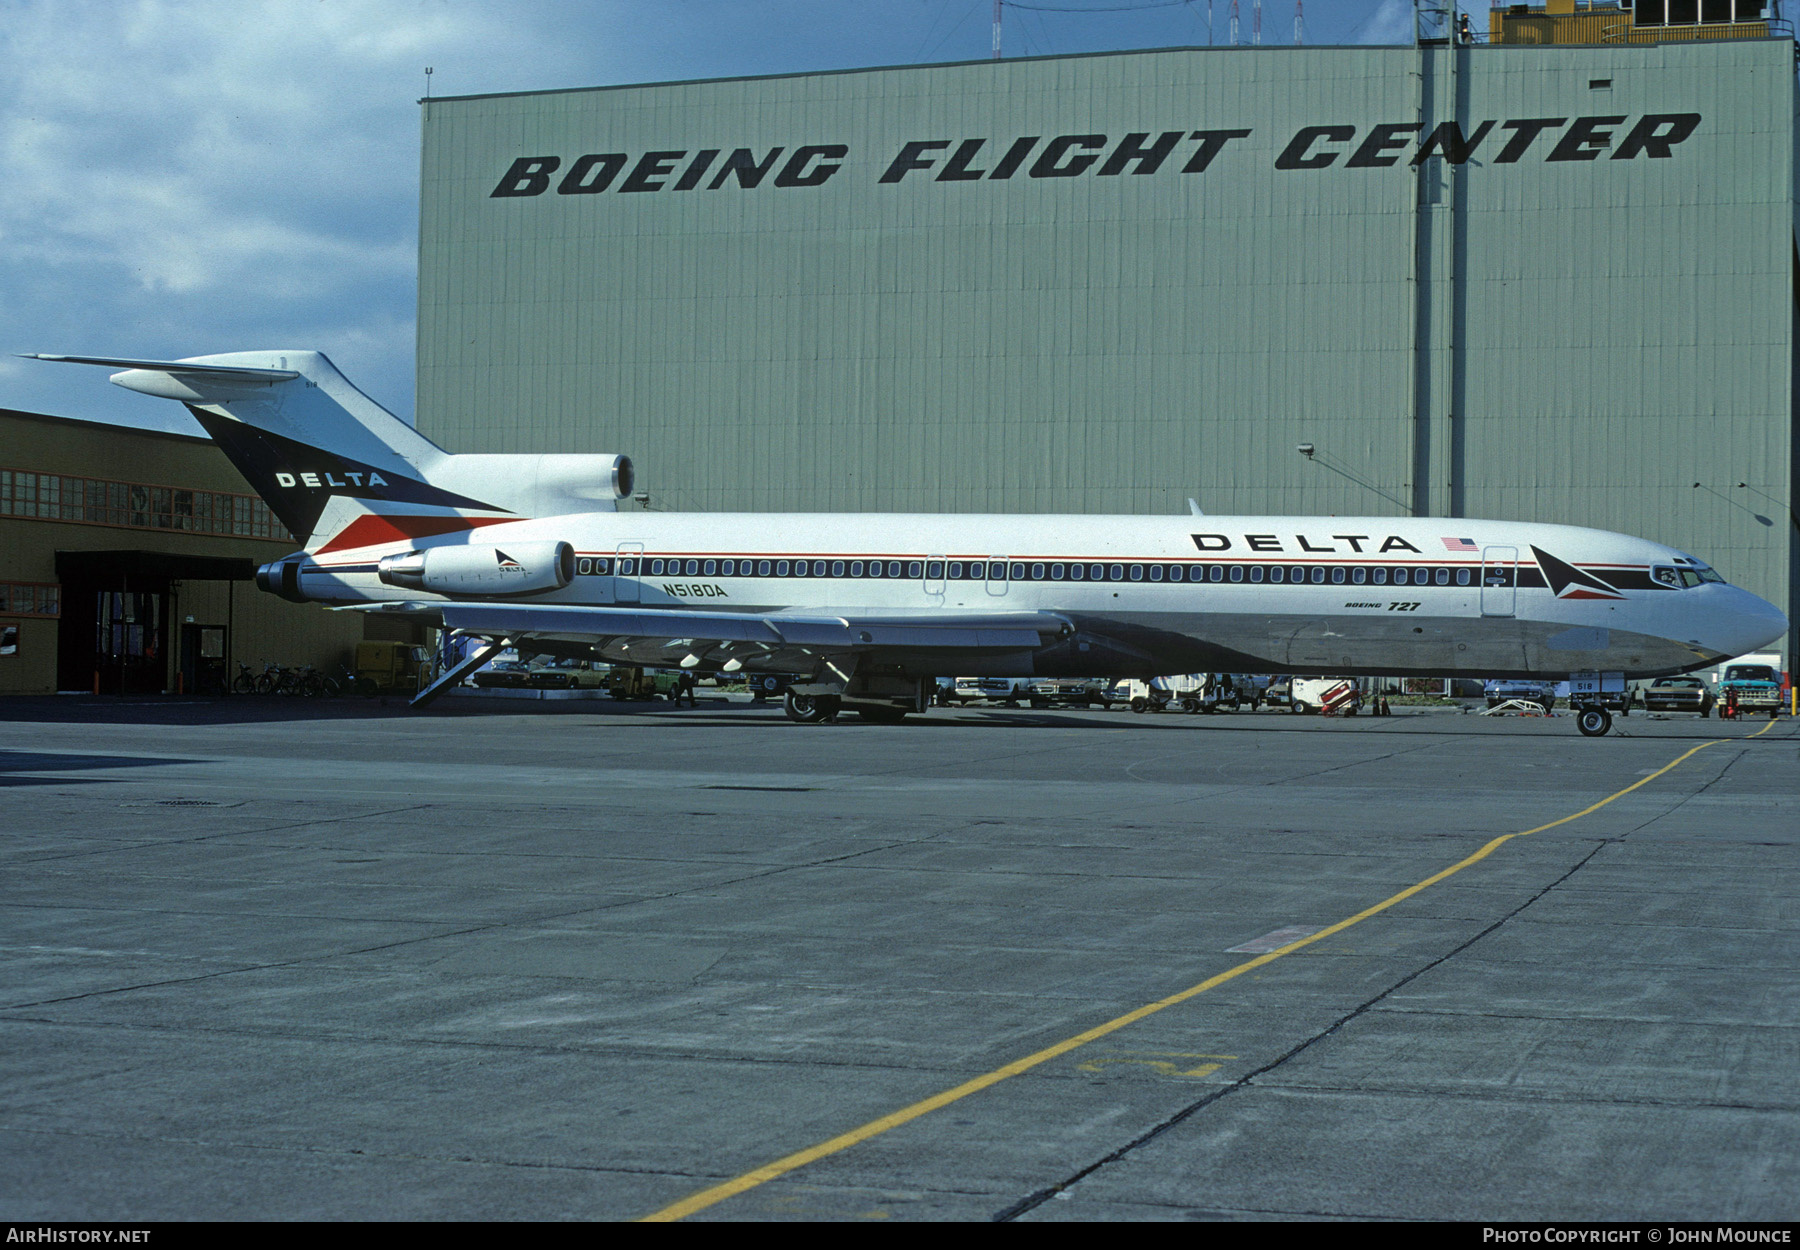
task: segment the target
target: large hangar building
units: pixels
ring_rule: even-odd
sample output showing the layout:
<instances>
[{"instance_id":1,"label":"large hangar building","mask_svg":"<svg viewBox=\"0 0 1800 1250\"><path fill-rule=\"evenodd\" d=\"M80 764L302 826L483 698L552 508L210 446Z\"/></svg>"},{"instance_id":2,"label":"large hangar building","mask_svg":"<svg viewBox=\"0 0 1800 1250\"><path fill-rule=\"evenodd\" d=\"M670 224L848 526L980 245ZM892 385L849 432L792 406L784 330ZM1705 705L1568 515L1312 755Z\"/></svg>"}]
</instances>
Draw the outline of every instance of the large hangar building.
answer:
<instances>
[{"instance_id":1,"label":"large hangar building","mask_svg":"<svg viewBox=\"0 0 1800 1250\"><path fill-rule=\"evenodd\" d=\"M1183 512L1191 496L1209 513L1424 514L1565 522L1631 532L1686 547L1800 619L1795 597L1795 43L1765 36L1637 45L1187 49L429 100L424 114L418 383L420 429L458 452L622 451L633 455L658 509Z\"/></svg>"}]
</instances>

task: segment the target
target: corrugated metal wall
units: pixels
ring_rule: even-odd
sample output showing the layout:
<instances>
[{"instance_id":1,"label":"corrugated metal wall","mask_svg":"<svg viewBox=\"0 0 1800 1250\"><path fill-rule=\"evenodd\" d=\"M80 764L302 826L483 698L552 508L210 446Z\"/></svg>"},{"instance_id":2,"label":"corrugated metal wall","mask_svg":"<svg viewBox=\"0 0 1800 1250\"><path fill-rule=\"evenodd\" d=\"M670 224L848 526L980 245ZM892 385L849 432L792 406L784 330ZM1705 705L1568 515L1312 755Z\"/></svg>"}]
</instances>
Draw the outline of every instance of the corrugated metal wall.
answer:
<instances>
[{"instance_id":1,"label":"corrugated metal wall","mask_svg":"<svg viewBox=\"0 0 1800 1250\"><path fill-rule=\"evenodd\" d=\"M431 101L424 121L418 425L456 451L627 451L659 507L704 510L1180 511L1192 495L1210 512L1393 513L1409 509L1596 525L1672 541L1713 559L1728 576L1787 606L1793 379L1793 43L1751 41L1653 47L1185 50ZM1103 172L1129 134L1183 133L1155 173ZM729 152L784 150L758 186L713 185ZM560 193L579 156L618 153L624 161L603 192ZM1415 167L1422 135L1454 120L1472 147L1460 164L1440 147ZM818 184L777 186L777 174L803 145L843 145L793 172ZM1045 166L1036 165L1055 136L1105 136ZM554 155L537 195L533 183L513 162ZM1009 177L1002 156L1022 136L1039 140ZM1204 163L1202 131L1242 131ZM922 167L882 180L910 142ZM699 152L718 156L682 190ZM589 186L611 166L589 161Z\"/></svg>"}]
</instances>

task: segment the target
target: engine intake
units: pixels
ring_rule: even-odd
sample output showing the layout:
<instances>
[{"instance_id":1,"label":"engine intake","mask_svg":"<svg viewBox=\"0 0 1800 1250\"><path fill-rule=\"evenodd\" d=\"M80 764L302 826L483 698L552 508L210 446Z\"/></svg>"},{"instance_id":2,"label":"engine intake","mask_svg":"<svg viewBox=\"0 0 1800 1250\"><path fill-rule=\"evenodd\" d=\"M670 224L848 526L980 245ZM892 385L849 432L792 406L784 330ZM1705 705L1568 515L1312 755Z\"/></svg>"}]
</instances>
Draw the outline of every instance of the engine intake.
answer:
<instances>
[{"instance_id":1,"label":"engine intake","mask_svg":"<svg viewBox=\"0 0 1800 1250\"><path fill-rule=\"evenodd\" d=\"M386 556L378 564L378 578L387 585L451 596L475 595L484 596L528 594L566 587L574 577L575 559L572 545L567 542L529 542L499 546L438 546Z\"/></svg>"}]
</instances>

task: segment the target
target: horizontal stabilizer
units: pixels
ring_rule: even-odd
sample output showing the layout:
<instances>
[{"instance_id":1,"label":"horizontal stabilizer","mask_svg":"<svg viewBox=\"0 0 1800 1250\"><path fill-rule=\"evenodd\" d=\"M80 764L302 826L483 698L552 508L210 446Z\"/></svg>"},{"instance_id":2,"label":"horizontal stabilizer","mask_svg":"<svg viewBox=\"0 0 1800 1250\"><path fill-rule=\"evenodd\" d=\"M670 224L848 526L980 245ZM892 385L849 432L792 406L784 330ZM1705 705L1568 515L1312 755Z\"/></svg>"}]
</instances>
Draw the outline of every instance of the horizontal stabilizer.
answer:
<instances>
[{"instance_id":1,"label":"horizontal stabilizer","mask_svg":"<svg viewBox=\"0 0 1800 1250\"><path fill-rule=\"evenodd\" d=\"M68 355L21 353L22 358L54 362L95 365L126 369L136 369L177 374L201 375L219 378L235 378L247 381L274 382L292 379L301 376L297 371L202 364L180 361L160 361L126 358L74 356Z\"/></svg>"}]
</instances>

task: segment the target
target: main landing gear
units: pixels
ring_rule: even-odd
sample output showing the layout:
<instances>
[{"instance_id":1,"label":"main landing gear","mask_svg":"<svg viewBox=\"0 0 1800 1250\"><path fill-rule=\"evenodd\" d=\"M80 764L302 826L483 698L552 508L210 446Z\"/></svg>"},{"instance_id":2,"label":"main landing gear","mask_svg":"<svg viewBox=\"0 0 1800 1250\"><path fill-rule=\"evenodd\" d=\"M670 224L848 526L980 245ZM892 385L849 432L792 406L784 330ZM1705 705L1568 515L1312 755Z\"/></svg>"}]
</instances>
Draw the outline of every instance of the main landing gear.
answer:
<instances>
[{"instance_id":1,"label":"main landing gear","mask_svg":"<svg viewBox=\"0 0 1800 1250\"><path fill-rule=\"evenodd\" d=\"M798 723L809 724L831 723L836 720L841 709L841 698L834 695L814 695L800 694L790 689L785 694L785 712L790 719Z\"/></svg>"}]
</instances>

